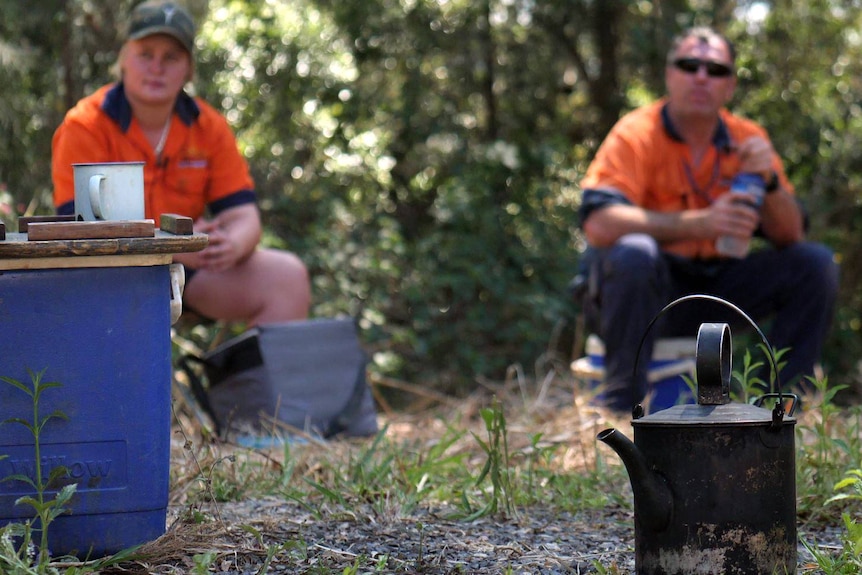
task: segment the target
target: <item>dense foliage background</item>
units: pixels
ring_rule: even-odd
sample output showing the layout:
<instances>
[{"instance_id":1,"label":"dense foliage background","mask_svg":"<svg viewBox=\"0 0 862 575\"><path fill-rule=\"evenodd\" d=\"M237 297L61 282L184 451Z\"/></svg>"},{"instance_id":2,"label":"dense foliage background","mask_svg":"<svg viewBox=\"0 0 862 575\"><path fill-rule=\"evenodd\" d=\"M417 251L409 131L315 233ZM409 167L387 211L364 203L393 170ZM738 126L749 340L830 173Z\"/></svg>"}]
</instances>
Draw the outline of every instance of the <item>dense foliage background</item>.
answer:
<instances>
[{"instance_id":1,"label":"dense foliage background","mask_svg":"<svg viewBox=\"0 0 862 575\"><path fill-rule=\"evenodd\" d=\"M862 226L862 109L859 105L862 8L858 0L761 1L640 0L190 0L188 4L200 24L195 90L227 113L257 180L270 242L301 253L314 275L315 315L349 314L360 317L376 374L406 379L445 391L464 391L482 377L498 378L520 364L528 375L554 361L564 370L571 352L577 310L565 288L576 270L582 240L577 229L578 182L597 145L621 113L663 94L664 55L672 35L693 23L714 25L738 44L740 85L732 108L766 125L811 216L811 236L832 245L843 266L842 294L834 328L823 360L832 381L855 385L859 378L862 239L853 232ZM65 111L79 98L108 81L131 0L45 0L0 3L0 208L12 230L18 214L51 212L50 139Z\"/></svg>"}]
</instances>

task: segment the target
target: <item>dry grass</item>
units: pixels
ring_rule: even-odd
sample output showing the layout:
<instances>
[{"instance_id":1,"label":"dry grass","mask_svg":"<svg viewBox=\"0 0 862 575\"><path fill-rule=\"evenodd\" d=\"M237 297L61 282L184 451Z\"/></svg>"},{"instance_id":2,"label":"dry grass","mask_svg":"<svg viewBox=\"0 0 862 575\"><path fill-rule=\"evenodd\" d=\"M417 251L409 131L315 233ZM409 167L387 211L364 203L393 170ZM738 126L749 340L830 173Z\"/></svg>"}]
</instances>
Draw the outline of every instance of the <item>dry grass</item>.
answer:
<instances>
[{"instance_id":1,"label":"dry grass","mask_svg":"<svg viewBox=\"0 0 862 575\"><path fill-rule=\"evenodd\" d=\"M514 369L505 383L484 382L471 396L454 400L402 382L376 381L377 391L393 386L416 397L415 409L391 410L383 401L380 419L387 448L372 449L374 439L323 442L307 437L284 448L250 449L211 440L190 408L177 401L171 469L170 526L165 536L143 546L135 559L101 571L105 573L159 574L216 573L633 573L633 521L628 480L616 455L594 439L601 429L615 426L630 435L630 421L589 405L589 394L566 373L554 372L535 383ZM488 434L481 412L495 405L503 406L511 468L517 471L519 495L530 495L529 501L466 521L453 483L477 475L488 458L477 440ZM418 465L446 440L445 456L457 461L460 471L444 469L423 488L438 490L430 497L414 497L423 486L400 484L408 471L398 467ZM529 488L523 487L524 471L532 455L539 452L554 455L542 460L541 480ZM837 530L820 522L814 527L824 548L836 547ZM799 425L810 431L830 422L818 420L818 411L801 414ZM378 483L355 471L362 457L369 457L369 474L385 474ZM477 500L490 494L487 480L469 496ZM801 573L819 573L811 560L800 564ZM452 486L438 485L451 477Z\"/></svg>"},{"instance_id":2,"label":"dry grass","mask_svg":"<svg viewBox=\"0 0 862 575\"><path fill-rule=\"evenodd\" d=\"M310 497L317 496L308 484L335 486L343 482L345 471L372 439L321 442L310 437L285 449L249 449L208 439L192 410L179 404L176 410L170 507L174 522L163 537L142 547L137 561L122 563L116 573L193 573L205 563L212 572L237 573L342 573L356 566L357 572L498 573L513 565L517 572L574 572L605 556L610 563L626 562L631 550L631 516L619 505L578 516L573 502L557 507L549 502L507 514L499 513L467 522L451 518L458 505L453 501L427 500L413 507L402 502L403 492L378 492L370 494L343 493L344 502L319 497L313 510L283 495L286 486L273 487L288 472L287 483L304 485ZM441 396L402 382L377 382L377 389L393 386L416 396L416 408L396 411L383 408L380 417L387 443L417 452L430 449L455 429L461 430L446 450L447 457L458 459L465 468L480 469L486 457L475 438L487 435L480 412L498 402L506 413L508 450L522 459L535 449L555 454L544 473L564 475L592 472L596 465L596 434L606 426L626 424L589 405L586 395L575 397L575 382L567 375L546 376L538 386L529 382L515 369L510 379L500 383L483 382L478 391L460 400Z\"/></svg>"}]
</instances>

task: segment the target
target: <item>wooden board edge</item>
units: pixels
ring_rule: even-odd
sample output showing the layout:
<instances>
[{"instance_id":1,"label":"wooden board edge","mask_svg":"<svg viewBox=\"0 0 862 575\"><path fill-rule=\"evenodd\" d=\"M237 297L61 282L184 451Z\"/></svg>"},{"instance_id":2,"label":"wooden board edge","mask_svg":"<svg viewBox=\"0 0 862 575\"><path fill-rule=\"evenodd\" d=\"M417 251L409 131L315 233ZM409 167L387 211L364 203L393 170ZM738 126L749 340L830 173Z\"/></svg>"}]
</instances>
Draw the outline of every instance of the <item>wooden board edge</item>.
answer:
<instances>
[{"instance_id":1,"label":"wooden board edge","mask_svg":"<svg viewBox=\"0 0 862 575\"><path fill-rule=\"evenodd\" d=\"M29 224L27 236L29 241L100 239L139 238L155 236L155 226L153 220L129 220L127 221L70 222L42 222Z\"/></svg>"}]
</instances>

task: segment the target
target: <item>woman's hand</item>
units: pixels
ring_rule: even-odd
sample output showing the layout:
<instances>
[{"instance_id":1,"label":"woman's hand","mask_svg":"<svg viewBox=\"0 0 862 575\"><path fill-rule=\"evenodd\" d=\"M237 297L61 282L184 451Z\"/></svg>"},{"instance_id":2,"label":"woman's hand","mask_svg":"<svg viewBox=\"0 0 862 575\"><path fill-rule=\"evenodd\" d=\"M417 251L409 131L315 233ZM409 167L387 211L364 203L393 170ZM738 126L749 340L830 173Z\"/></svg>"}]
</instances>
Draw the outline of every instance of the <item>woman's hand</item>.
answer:
<instances>
[{"instance_id":1,"label":"woman's hand","mask_svg":"<svg viewBox=\"0 0 862 575\"><path fill-rule=\"evenodd\" d=\"M203 250L177 255L174 260L190 268L219 272L233 268L246 259L256 248L260 240L261 232L261 225L257 208L252 203L227 209L211 220L200 218L194 224L194 232L208 235L208 244Z\"/></svg>"}]
</instances>

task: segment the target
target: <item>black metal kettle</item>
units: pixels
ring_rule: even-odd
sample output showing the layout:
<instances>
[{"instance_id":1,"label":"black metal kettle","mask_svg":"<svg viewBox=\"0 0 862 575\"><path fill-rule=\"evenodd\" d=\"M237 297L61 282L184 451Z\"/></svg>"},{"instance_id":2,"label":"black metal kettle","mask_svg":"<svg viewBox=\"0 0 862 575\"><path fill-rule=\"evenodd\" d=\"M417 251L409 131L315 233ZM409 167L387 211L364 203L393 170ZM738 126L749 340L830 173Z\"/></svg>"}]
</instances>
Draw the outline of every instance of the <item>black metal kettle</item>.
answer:
<instances>
[{"instance_id":1,"label":"black metal kettle","mask_svg":"<svg viewBox=\"0 0 862 575\"><path fill-rule=\"evenodd\" d=\"M794 421L792 415L799 400L793 395L778 393L764 395L756 406L731 402L729 393L731 370L731 336L728 324L703 323L698 331L696 364L698 404L677 406L633 420L634 443L615 429L606 429L597 436L621 457L628 472L634 495L636 573L658 575L705 573L716 574L750 574L796 573L797 559ZM760 406L768 397L777 399L771 411ZM789 413L785 413L785 400L791 400Z\"/></svg>"}]
</instances>

